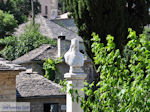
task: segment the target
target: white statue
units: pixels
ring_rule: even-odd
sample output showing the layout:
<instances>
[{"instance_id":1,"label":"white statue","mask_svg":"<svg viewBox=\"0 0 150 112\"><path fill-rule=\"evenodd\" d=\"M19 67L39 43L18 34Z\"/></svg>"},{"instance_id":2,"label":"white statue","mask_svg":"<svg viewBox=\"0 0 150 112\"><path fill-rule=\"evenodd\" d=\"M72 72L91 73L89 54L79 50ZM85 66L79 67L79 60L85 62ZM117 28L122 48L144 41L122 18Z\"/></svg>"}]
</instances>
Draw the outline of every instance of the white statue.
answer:
<instances>
[{"instance_id":1,"label":"white statue","mask_svg":"<svg viewBox=\"0 0 150 112\"><path fill-rule=\"evenodd\" d=\"M75 38L71 40L71 44L70 48L66 53L64 56L65 57L65 61L70 67L70 73L83 72L82 68L81 68L84 64L84 57L82 53L80 53L79 48L79 40Z\"/></svg>"}]
</instances>

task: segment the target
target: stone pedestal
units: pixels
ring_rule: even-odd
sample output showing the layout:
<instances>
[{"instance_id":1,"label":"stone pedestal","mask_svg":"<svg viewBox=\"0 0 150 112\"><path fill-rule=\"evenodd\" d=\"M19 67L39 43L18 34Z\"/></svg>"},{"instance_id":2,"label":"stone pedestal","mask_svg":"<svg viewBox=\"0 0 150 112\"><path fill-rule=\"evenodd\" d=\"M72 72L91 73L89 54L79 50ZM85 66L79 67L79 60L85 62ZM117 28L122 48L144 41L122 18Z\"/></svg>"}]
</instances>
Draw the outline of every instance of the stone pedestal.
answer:
<instances>
[{"instance_id":1,"label":"stone pedestal","mask_svg":"<svg viewBox=\"0 0 150 112\"><path fill-rule=\"evenodd\" d=\"M82 96L80 95L84 96L84 92L80 91L84 86L84 81L87 76L85 73L66 73L64 76L64 78L66 78L68 83L67 87L67 91L71 89L73 87L71 86L70 85L70 84L73 85L74 88L72 89L77 89L79 92L79 96ZM67 92L66 102L67 104L67 112L83 112L83 111L80 106L80 103L76 103L76 101L74 102L73 103L71 95Z\"/></svg>"}]
</instances>

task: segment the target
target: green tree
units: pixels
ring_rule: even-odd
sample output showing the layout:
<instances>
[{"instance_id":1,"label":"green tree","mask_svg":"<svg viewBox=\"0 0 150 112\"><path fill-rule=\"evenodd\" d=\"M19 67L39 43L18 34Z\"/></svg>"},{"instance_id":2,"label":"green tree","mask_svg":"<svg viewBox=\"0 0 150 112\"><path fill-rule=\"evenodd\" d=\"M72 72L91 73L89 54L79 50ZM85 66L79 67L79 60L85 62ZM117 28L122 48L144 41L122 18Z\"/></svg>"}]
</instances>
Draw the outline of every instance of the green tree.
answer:
<instances>
[{"instance_id":1,"label":"green tree","mask_svg":"<svg viewBox=\"0 0 150 112\"><path fill-rule=\"evenodd\" d=\"M31 9L31 0L7 0L6 4L5 2L4 4L3 0L0 0L2 4L0 5L0 9L5 11L9 11L10 13L14 15L15 19L19 22L17 23L20 24L26 21L27 21L28 16L30 15ZM40 5L38 1L39 0L36 0L34 3L34 8L35 14L39 13L40 10L39 9Z\"/></svg>"},{"instance_id":2,"label":"green tree","mask_svg":"<svg viewBox=\"0 0 150 112\"><path fill-rule=\"evenodd\" d=\"M17 26L18 26L17 23L17 21L15 20L13 15L9 13L5 12L4 13L1 9L0 11L0 38L5 38L3 37L8 36L12 34Z\"/></svg>"},{"instance_id":3,"label":"green tree","mask_svg":"<svg viewBox=\"0 0 150 112\"><path fill-rule=\"evenodd\" d=\"M79 35L83 38L85 46L86 46L87 50L87 54L92 58L93 58L93 54L91 50L92 41L90 41L92 32L96 32L95 33L100 35L101 40L105 45L106 43L106 39L105 37L109 34L113 35L115 37L114 41L116 44L116 48L120 48L121 52L124 46L127 42L128 29L129 27L133 29L138 33L136 34L141 34L143 30L144 26L150 23L150 16L148 10L150 6L150 0L64 0L65 4L66 5L67 5L66 9L71 12L75 22L78 28Z\"/></svg>"},{"instance_id":4,"label":"green tree","mask_svg":"<svg viewBox=\"0 0 150 112\"><path fill-rule=\"evenodd\" d=\"M34 27L31 23L30 25L26 26L25 31L26 32L18 37L13 36L5 37L4 39L0 39L0 44L5 45L5 48L1 51L0 52L1 56L6 59L9 60L13 60L25 54L34 49L39 47L40 45L45 44L49 44L57 46L56 45L56 41L52 40L53 39L48 39L40 33L38 27L39 29L39 25L37 24L34 25Z\"/></svg>"}]
</instances>

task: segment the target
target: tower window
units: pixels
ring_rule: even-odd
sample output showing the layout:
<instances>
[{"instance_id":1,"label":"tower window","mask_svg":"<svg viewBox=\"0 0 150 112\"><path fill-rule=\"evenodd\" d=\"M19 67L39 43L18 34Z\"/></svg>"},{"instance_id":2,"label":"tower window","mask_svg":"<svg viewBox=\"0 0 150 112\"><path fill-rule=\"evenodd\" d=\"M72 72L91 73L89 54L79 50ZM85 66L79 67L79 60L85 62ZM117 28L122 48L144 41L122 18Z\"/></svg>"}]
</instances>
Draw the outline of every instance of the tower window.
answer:
<instances>
[{"instance_id":1,"label":"tower window","mask_svg":"<svg viewBox=\"0 0 150 112\"><path fill-rule=\"evenodd\" d=\"M45 6L45 12L46 16L48 13L48 8L49 7Z\"/></svg>"}]
</instances>

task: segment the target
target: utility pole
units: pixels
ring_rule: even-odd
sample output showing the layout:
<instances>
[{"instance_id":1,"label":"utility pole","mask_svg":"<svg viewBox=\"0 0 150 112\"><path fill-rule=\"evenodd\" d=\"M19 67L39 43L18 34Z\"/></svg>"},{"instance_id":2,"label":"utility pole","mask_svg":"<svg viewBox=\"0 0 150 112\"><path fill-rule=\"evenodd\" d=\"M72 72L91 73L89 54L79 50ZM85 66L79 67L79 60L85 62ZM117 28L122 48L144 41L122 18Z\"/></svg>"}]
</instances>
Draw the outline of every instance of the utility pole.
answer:
<instances>
[{"instance_id":1,"label":"utility pole","mask_svg":"<svg viewBox=\"0 0 150 112\"><path fill-rule=\"evenodd\" d=\"M35 25L35 19L34 6L34 0L31 0L32 11L32 15L33 25Z\"/></svg>"}]
</instances>

